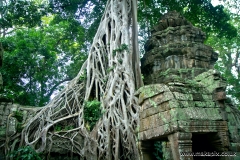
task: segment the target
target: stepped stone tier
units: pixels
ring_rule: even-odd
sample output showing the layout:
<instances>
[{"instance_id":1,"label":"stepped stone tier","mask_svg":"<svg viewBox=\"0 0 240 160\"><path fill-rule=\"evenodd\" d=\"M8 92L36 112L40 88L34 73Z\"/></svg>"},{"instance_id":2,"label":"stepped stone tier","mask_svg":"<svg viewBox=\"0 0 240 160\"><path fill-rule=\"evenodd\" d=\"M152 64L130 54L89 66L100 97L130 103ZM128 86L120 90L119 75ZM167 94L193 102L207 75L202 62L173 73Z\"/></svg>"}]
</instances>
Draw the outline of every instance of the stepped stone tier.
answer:
<instances>
[{"instance_id":1,"label":"stepped stone tier","mask_svg":"<svg viewBox=\"0 0 240 160\"><path fill-rule=\"evenodd\" d=\"M170 12L162 17L158 25L156 25L152 31L152 35L150 39L146 42L145 47L146 53L142 60L142 72L145 78L146 76L145 84L169 81L169 79L166 79L164 75L159 79L158 74L170 68L176 70L171 70L172 76L166 77L171 79L173 75L179 74L177 69L183 69L181 68L190 69L189 72L195 72L191 74L183 73L183 76L187 76L191 78L207 70L212 68L218 57L218 55L211 47L204 44L203 43L206 37L205 33L200 29L195 27L182 16L176 12Z\"/></svg>"},{"instance_id":2,"label":"stepped stone tier","mask_svg":"<svg viewBox=\"0 0 240 160\"><path fill-rule=\"evenodd\" d=\"M162 141L163 158L167 160L192 159L203 159L202 156L181 156L181 152L192 152L196 154L209 152L213 152L221 154L227 152L233 156L210 157L217 159L231 159L235 160L240 159L240 112L226 96L226 81L219 72L213 69L214 62L216 62L218 55L210 46L203 44L206 34L194 26L178 13L174 11L168 13L163 16L158 25L156 25L152 31L152 36L147 42L145 46L146 53L142 60L142 72L144 75L145 85L135 93L139 97L140 113L140 124L139 137L141 142L142 160L155 159L152 153L155 141ZM210 158L204 157L206 159Z\"/></svg>"}]
</instances>

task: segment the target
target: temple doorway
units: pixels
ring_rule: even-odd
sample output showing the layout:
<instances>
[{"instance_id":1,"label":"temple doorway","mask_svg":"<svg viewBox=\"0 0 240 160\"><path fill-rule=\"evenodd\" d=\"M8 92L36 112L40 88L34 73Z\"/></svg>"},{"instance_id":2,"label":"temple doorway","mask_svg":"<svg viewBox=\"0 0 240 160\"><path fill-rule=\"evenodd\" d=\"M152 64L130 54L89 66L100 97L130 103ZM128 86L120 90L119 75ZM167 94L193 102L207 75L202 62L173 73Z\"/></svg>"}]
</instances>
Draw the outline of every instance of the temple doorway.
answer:
<instances>
[{"instance_id":1,"label":"temple doorway","mask_svg":"<svg viewBox=\"0 0 240 160\"><path fill-rule=\"evenodd\" d=\"M194 154L199 153L204 153L204 155L208 153L213 153L220 152L220 150L218 149L221 144L220 137L216 135L218 134L216 133L193 133L192 136L192 151ZM193 156L194 160L220 160L220 156Z\"/></svg>"}]
</instances>

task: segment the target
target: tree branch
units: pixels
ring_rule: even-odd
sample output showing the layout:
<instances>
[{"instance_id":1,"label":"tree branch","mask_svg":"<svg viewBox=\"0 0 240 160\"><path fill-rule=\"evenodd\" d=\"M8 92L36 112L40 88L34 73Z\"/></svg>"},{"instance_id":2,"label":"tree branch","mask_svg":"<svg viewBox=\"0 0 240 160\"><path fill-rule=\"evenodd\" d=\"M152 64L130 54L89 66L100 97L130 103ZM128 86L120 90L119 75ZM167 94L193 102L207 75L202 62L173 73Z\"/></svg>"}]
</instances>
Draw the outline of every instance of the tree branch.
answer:
<instances>
[{"instance_id":1,"label":"tree branch","mask_svg":"<svg viewBox=\"0 0 240 160\"><path fill-rule=\"evenodd\" d=\"M238 65L238 59L240 55L240 51L237 51L234 61L233 60L232 66L233 66L237 67Z\"/></svg>"},{"instance_id":2,"label":"tree branch","mask_svg":"<svg viewBox=\"0 0 240 160\"><path fill-rule=\"evenodd\" d=\"M60 81L51 88L49 93L48 93L46 97L50 97L58 86L63 83L67 81L73 80L71 79L73 78L68 78L70 77L66 78Z\"/></svg>"},{"instance_id":3,"label":"tree branch","mask_svg":"<svg viewBox=\"0 0 240 160\"><path fill-rule=\"evenodd\" d=\"M5 35L9 34L19 29L28 29L24 27L17 27L15 28L10 31L5 33Z\"/></svg>"}]
</instances>

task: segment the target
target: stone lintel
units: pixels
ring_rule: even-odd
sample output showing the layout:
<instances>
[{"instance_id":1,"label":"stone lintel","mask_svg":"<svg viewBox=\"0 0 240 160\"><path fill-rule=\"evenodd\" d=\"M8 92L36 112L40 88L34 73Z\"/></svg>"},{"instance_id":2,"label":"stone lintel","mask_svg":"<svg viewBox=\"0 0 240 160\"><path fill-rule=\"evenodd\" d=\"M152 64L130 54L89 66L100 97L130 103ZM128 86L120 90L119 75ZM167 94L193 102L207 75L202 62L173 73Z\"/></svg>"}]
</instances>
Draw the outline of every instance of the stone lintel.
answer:
<instances>
[{"instance_id":1,"label":"stone lintel","mask_svg":"<svg viewBox=\"0 0 240 160\"><path fill-rule=\"evenodd\" d=\"M152 127L157 122L153 120L148 124L143 124L151 127L143 128L141 128L139 134L139 139L142 140L160 139L164 138L170 134L181 131L181 132L190 133L215 133L219 132L219 136L221 136L225 138L226 142L226 146L229 146L228 142L227 144L228 139L226 139L227 133L228 132L227 123L226 121L211 121L207 120L203 121L196 120L186 121L176 121L161 125L162 126L158 126ZM143 125L142 121L141 124L142 125Z\"/></svg>"}]
</instances>

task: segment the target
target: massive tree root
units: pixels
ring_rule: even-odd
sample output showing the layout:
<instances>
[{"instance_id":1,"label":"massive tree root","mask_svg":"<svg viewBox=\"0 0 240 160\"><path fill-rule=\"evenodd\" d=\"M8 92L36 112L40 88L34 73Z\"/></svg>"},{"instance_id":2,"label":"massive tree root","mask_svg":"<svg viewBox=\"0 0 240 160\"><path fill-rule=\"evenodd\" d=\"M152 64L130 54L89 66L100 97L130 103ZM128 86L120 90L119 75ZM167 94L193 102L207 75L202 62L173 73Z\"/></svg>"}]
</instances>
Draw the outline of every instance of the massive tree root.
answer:
<instances>
[{"instance_id":1,"label":"massive tree root","mask_svg":"<svg viewBox=\"0 0 240 160\"><path fill-rule=\"evenodd\" d=\"M68 151L78 154L82 157L88 157L88 159L139 159L136 132L139 122L137 99L134 95L136 87L140 87L142 83L140 78L139 57L137 41L136 10L137 4L136 0L109 0L106 5L106 9L95 37L87 60L81 69L77 77L70 82L65 89L58 94L51 102L37 113L34 118L30 119L22 131L21 145L30 145L39 152L50 152L55 148L62 148L62 151ZM84 120L84 101L96 100L101 102L102 116L96 124L93 130L89 131L86 127L86 123Z\"/></svg>"}]
</instances>

